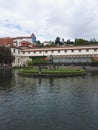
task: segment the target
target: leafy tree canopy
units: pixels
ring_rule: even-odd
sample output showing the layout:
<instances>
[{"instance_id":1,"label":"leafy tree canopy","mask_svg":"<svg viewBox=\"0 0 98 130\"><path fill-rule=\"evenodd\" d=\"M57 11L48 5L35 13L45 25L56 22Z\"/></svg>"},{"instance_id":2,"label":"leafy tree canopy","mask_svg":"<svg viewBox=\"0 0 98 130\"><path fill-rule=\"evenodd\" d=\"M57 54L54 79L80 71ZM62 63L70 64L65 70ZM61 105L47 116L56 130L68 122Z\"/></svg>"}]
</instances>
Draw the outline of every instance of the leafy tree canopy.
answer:
<instances>
[{"instance_id":1,"label":"leafy tree canopy","mask_svg":"<svg viewBox=\"0 0 98 130\"><path fill-rule=\"evenodd\" d=\"M78 45L87 45L98 44L98 43L95 38L94 38L89 41L85 39L79 38L80 39L76 38L75 39L75 43L73 44Z\"/></svg>"},{"instance_id":2,"label":"leafy tree canopy","mask_svg":"<svg viewBox=\"0 0 98 130\"><path fill-rule=\"evenodd\" d=\"M11 64L14 59L14 57L11 53L11 51L9 47L7 47L1 46L0 49L0 63L3 64Z\"/></svg>"}]
</instances>

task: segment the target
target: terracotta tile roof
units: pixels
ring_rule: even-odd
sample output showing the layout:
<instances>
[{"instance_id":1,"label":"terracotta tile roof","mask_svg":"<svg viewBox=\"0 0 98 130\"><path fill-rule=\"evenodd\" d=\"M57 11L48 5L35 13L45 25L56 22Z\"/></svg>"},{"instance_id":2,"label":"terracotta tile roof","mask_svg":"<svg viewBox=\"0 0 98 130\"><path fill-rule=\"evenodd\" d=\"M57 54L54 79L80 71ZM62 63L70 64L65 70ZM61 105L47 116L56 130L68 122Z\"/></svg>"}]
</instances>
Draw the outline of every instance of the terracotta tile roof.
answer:
<instances>
[{"instance_id":1,"label":"terracotta tile roof","mask_svg":"<svg viewBox=\"0 0 98 130\"><path fill-rule=\"evenodd\" d=\"M43 47L37 48L39 47L31 48L33 49L28 51L50 51L54 50L52 51L65 50L79 50L92 49L98 49L98 45L94 46L94 45L90 46L80 46L66 47L61 47L63 46L59 47L61 46L51 47ZM23 51L27 51L29 50L25 50Z\"/></svg>"},{"instance_id":2,"label":"terracotta tile roof","mask_svg":"<svg viewBox=\"0 0 98 130\"><path fill-rule=\"evenodd\" d=\"M7 37L3 37L5 38L0 38L0 45L3 46L4 45L9 46L13 44L13 38Z\"/></svg>"},{"instance_id":3,"label":"terracotta tile roof","mask_svg":"<svg viewBox=\"0 0 98 130\"><path fill-rule=\"evenodd\" d=\"M26 38L27 39L32 37L27 37L23 36L25 37L21 36L19 37L12 38L15 40L16 39L22 39Z\"/></svg>"},{"instance_id":4,"label":"terracotta tile roof","mask_svg":"<svg viewBox=\"0 0 98 130\"><path fill-rule=\"evenodd\" d=\"M21 46L27 46L31 45L31 43L27 41L22 41L21 44Z\"/></svg>"},{"instance_id":5,"label":"terracotta tile roof","mask_svg":"<svg viewBox=\"0 0 98 130\"><path fill-rule=\"evenodd\" d=\"M14 41L16 39L24 39L24 38L28 39L33 37L34 36L35 36L33 32L31 35L32 36L24 36L14 37Z\"/></svg>"}]
</instances>

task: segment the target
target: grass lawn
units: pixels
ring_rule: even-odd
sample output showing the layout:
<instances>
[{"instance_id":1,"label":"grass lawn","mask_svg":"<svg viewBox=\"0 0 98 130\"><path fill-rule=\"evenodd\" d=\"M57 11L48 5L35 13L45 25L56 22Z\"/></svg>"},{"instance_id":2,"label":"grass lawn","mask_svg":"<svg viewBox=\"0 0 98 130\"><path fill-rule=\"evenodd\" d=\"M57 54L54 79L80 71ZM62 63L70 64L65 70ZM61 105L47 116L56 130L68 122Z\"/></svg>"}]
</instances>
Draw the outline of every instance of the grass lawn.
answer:
<instances>
[{"instance_id":1,"label":"grass lawn","mask_svg":"<svg viewBox=\"0 0 98 130\"><path fill-rule=\"evenodd\" d=\"M79 73L80 74L85 73L85 70L81 69L41 69L41 74L75 74ZM35 68L22 68L18 70L20 71L18 72L23 73L27 73L38 74L39 73L39 69Z\"/></svg>"}]
</instances>

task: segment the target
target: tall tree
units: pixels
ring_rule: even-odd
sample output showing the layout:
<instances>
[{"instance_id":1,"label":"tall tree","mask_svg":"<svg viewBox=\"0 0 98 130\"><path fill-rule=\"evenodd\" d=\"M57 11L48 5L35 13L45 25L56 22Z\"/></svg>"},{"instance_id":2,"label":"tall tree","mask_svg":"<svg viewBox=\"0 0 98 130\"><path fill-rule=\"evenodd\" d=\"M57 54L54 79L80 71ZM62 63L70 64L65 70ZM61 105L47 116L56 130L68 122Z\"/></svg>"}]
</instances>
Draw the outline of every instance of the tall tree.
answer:
<instances>
[{"instance_id":1,"label":"tall tree","mask_svg":"<svg viewBox=\"0 0 98 130\"><path fill-rule=\"evenodd\" d=\"M14 59L14 57L11 52L10 48L8 47L1 46L0 49L0 63L3 64L11 64Z\"/></svg>"},{"instance_id":2,"label":"tall tree","mask_svg":"<svg viewBox=\"0 0 98 130\"><path fill-rule=\"evenodd\" d=\"M60 37L56 37L55 43L56 45L62 43L60 41Z\"/></svg>"},{"instance_id":3,"label":"tall tree","mask_svg":"<svg viewBox=\"0 0 98 130\"><path fill-rule=\"evenodd\" d=\"M77 39L79 38L75 38L75 45L88 45L89 43L89 41L81 38Z\"/></svg>"}]
</instances>

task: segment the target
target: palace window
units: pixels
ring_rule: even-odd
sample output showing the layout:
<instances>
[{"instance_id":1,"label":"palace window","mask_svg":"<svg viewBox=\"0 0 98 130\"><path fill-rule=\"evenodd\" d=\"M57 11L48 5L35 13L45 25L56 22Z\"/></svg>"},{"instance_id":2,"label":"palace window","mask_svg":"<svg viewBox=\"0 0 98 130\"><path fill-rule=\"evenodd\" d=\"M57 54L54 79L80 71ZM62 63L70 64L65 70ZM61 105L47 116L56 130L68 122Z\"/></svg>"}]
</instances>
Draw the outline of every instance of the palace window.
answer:
<instances>
[{"instance_id":1,"label":"palace window","mask_svg":"<svg viewBox=\"0 0 98 130\"><path fill-rule=\"evenodd\" d=\"M15 54L15 50L14 48L14 52Z\"/></svg>"},{"instance_id":2,"label":"palace window","mask_svg":"<svg viewBox=\"0 0 98 130\"><path fill-rule=\"evenodd\" d=\"M88 50L90 49L86 49L86 52L90 51Z\"/></svg>"},{"instance_id":3,"label":"palace window","mask_svg":"<svg viewBox=\"0 0 98 130\"><path fill-rule=\"evenodd\" d=\"M18 54L20 54L20 50L18 50Z\"/></svg>"},{"instance_id":4,"label":"palace window","mask_svg":"<svg viewBox=\"0 0 98 130\"><path fill-rule=\"evenodd\" d=\"M20 59L18 59L18 64L20 61Z\"/></svg>"},{"instance_id":5,"label":"palace window","mask_svg":"<svg viewBox=\"0 0 98 130\"><path fill-rule=\"evenodd\" d=\"M18 46L18 43L16 41L16 46Z\"/></svg>"},{"instance_id":6,"label":"palace window","mask_svg":"<svg viewBox=\"0 0 98 130\"><path fill-rule=\"evenodd\" d=\"M97 50L98 49L94 49L95 53Z\"/></svg>"}]
</instances>

